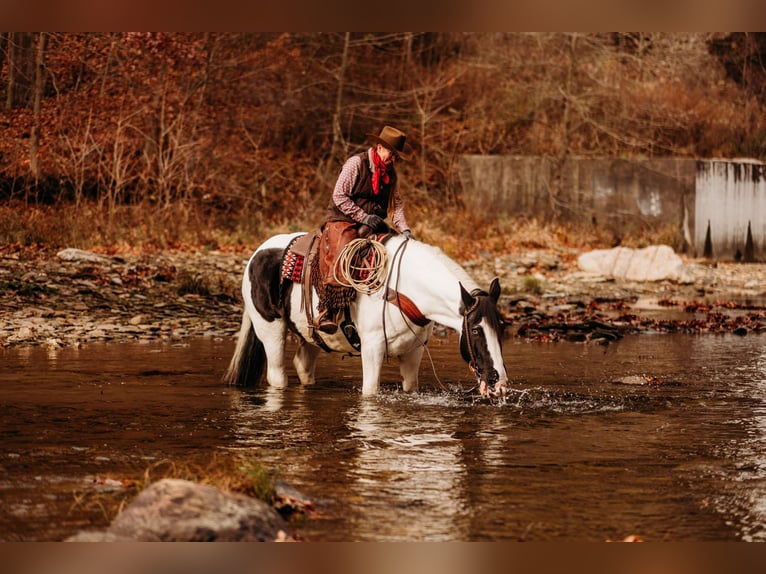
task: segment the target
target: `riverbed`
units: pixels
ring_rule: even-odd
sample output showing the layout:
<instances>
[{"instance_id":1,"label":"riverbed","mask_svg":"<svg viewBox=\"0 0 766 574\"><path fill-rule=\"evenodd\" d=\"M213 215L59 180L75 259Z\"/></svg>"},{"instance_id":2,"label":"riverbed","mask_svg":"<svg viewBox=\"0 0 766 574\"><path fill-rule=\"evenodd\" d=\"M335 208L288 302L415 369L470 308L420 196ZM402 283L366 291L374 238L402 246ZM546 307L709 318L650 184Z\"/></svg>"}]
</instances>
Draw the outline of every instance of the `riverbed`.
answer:
<instances>
[{"instance_id":1,"label":"riverbed","mask_svg":"<svg viewBox=\"0 0 766 574\"><path fill-rule=\"evenodd\" d=\"M266 463L283 480L314 501L317 513L292 527L307 541L600 541L633 537L649 541L762 541L766 533L766 335L629 335L607 345L506 339L504 352L513 387L504 401L481 400L471 391L470 375L452 334L431 339L421 367L421 392L411 395L399 392L397 364L385 365L381 395L364 399L360 393L361 370L359 358L321 355L316 385L302 388L295 378L282 392L264 387L242 390L222 386L219 381L234 347L227 336L127 343L96 343L66 348L22 347L0 349L0 435L4 444L0 465L0 540L62 540L79 531L104 527L110 518L93 503L99 491L117 491L159 464L202 464L226 453L247 453Z\"/></svg>"}]
</instances>

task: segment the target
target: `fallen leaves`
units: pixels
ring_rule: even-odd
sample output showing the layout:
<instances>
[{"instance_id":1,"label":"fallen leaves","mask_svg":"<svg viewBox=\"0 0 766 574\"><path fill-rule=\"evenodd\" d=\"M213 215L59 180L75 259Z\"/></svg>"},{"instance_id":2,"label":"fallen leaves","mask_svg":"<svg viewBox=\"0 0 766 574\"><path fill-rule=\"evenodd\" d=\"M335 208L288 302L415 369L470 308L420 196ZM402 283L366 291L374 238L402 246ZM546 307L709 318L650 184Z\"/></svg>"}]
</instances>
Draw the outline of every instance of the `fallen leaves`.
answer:
<instances>
[{"instance_id":1,"label":"fallen leaves","mask_svg":"<svg viewBox=\"0 0 766 574\"><path fill-rule=\"evenodd\" d=\"M504 314L504 320L515 328L515 336L543 342L563 341L606 344L616 340L629 333L652 332L698 334L729 333L741 336L766 331L766 307L743 304L732 301L723 301L712 303L694 302L682 302L665 299L658 302L661 307L680 307L684 313L691 315L688 319L663 319L640 315L641 310L632 310L628 301L588 301L565 299L561 300L548 300L539 305L527 300L511 303L509 312Z\"/></svg>"}]
</instances>

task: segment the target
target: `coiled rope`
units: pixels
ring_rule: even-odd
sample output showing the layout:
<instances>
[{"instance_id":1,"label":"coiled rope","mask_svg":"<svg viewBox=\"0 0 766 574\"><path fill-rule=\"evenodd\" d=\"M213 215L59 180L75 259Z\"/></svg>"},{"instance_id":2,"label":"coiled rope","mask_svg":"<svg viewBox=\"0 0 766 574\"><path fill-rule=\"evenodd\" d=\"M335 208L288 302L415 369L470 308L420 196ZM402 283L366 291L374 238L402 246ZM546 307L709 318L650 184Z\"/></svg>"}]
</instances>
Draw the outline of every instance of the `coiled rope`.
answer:
<instances>
[{"instance_id":1,"label":"coiled rope","mask_svg":"<svg viewBox=\"0 0 766 574\"><path fill-rule=\"evenodd\" d=\"M353 287L356 291L366 294L376 293L386 282L388 259L388 254L382 243L372 239L357 238L349 242L342 250L338 258L338 262L333 271L334 278L338 283L347 287ZM342 277L337 277L339 271Z\"/></svg>"}]
</instances>

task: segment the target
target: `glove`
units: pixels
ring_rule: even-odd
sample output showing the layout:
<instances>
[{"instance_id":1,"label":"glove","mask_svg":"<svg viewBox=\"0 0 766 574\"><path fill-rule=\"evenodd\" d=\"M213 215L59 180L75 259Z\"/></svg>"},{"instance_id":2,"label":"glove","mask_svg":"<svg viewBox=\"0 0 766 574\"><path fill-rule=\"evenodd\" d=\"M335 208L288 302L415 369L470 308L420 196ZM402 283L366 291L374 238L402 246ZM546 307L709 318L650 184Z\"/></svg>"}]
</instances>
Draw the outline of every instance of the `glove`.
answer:
<instances>
[{"instance_id":1,"label":"glove","mask_svg":"<svg viewBox=\"0 0 766 574\"><path fill-rule=\"evenodd\" d=\"M363 223L371 228L376 232L383 232L387 230L387 225L384 220L380 217L374 214L370 214L365 217Z\"/></svg>"},{"instance_id":2,"label":"glove","mask_svg":"<svg viewBox=\"0 0 766 574\"><path fill-rule=\"evenodd\" d=\"M402 233L405 237L407 240L414 239L410 230L408 229L407 229L402 232Z\"/></svg>"}]
</instances>

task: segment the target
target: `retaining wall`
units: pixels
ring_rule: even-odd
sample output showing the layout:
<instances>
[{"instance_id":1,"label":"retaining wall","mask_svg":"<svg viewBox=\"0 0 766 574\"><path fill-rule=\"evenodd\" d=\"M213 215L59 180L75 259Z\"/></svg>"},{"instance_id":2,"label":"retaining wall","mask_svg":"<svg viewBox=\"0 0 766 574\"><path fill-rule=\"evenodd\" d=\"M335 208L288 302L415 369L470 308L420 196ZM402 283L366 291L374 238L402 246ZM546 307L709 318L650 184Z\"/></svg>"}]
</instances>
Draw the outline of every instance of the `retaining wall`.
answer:
<instances>
[{"instance_id":1,"label":"retaining wall","mask_svg":"<svg viewBox=\"0 0 766 574\"><path fill-rule=\"evenodd\" d=\"M766 167L758 161L698 160L686 158L657 158L635 159L611 158L567 158L558 173L552 159L542 157L466 155L461 158L459 166L464 202L469 209L489 217L527 215L550 221L555 219L579 225L595 225L612 231L617 236L639 233L643 230L667 230L675 234L675 248L703 257L708 220L711 226L712 258L733 259L744 256L748 221L753 241L754 259L766 260ZM555 196L553 183L558 174L561 179L560 192Z\"/></svg>"},{"instance_id":2,"label":"retaining wall","mask_svg":"<svg viewBox=\"0 0 766 574\"><path fill-rule=\"evenodd\" d=\"M708 255L713 258L749 261L766 261L766 164L750 160L707 160L698 162L696 185L696 216L695 243L704 255L705 243L709 236Z\"/></svg>"}]
</instances>

